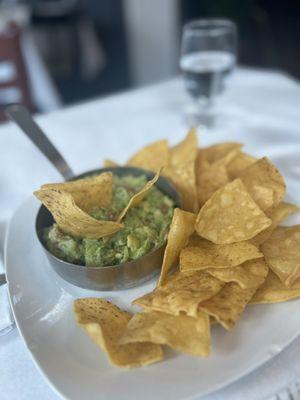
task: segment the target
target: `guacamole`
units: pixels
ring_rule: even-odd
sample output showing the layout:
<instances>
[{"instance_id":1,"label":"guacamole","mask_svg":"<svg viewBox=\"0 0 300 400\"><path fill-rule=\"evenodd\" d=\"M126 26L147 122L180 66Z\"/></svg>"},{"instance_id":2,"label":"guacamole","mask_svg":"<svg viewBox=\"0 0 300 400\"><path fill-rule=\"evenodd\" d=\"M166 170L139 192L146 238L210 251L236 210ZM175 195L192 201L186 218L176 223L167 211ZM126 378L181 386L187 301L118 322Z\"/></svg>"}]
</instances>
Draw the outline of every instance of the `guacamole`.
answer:
<instances>
[{"instance_id":1,"label":"guacamole","mask_svg":"<svg viewBox=\"0 0 300 400\"><path fill-rule=\"evenodd\" d=\"M148 253L163 244L166 239L173 214L174 206L174 201L164 194L157 188L153 187L139 205L136 206L129 210L123 220L124 228L113 235L109 237L102 238L97 240L84 238L80 239L63 233L56 224L44 230L43 238L48 250L59 258L69 262L89 266L98 266L113 265L136 259ZM133 195L143 188L147 181L146 175L136 177L129 175L124 177L120 177L114 176L112 202L109 208L96 207L90 211L90 215L99 220L110 220L115 221L120 213L126 206Z\"/></svg>"}]
</instances>

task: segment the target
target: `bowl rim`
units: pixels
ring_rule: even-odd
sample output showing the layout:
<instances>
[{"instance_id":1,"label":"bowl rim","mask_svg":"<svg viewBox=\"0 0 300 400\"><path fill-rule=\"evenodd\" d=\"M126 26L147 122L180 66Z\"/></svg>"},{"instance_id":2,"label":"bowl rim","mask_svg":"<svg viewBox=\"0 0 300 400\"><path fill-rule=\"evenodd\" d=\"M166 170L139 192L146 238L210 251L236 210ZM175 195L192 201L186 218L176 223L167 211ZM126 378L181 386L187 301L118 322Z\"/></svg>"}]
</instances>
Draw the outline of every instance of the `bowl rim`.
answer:
<instances>
[{"instance_id":1,"label":"bowl rim","mask_svg":"<svg viewBox=\"0 0 300 400\"><path fill-rule=\"evenodd\" d=\"M121 263L113 265L94 266L87 266L85 265L72 263L64 260L58 257L48 250L39 233L37 225L40 213L44 209L51 214L49 210L42 204L41 204L37 212L35 220L35 232L39 242L45 252L49 256L53 258L60 263L73 267L80 269L82 268L95 271L102 270L102 271L107 270L121 269L123 267L128 266L142 260L143 258L150 257L154 253L159 250L167 244L167 237L161 245L156 247L149 252L142 256L136 259ZM143 173L147 175L147 179L151 174L152 176L151 180L156 174L152 171L137 167L127 166L117 166L113 167L105 167L97 169L90 170L86 172L76 175L65 182L72 180L83 179L94 173L112 172L117 169L126 169L134 171ZM180 207L182 202L181 196L179 192L169 180L163 176L159 176L158 180L162 180L173 190L177 197L177 199L172 198L175 202L175 206L174 209ZM170 195L166 195L170 197Z\"/></svg>"}]
</instances>

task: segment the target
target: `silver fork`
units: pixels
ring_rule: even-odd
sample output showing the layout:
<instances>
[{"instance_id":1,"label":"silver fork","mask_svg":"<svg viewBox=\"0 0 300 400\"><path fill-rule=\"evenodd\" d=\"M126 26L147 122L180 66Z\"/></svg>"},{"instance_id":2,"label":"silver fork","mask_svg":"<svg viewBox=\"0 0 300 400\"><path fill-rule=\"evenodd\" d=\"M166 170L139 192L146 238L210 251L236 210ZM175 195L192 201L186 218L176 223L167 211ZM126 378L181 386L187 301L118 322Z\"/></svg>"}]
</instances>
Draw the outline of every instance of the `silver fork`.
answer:
<instances>
[{"instance_id":1,"label":"silver fork","mask_svg":"<svg viewBox=\"0 0 300 400\"><path fill-rule=\"evenodd\" d=\"M264 400L300 400L300 381L297 381L292 383L266 399Z\"/></svg>"},{"instance_id":2,"label":"silver fork","mask_svg":"<svg viewBox=\"0 0 300 400\"><path fill-rule=\"evenodd\" d=\"M0 286L4 285L5 283L6 285L6 277L4 273L0 274Z\"/></svg>"}]
</instances>

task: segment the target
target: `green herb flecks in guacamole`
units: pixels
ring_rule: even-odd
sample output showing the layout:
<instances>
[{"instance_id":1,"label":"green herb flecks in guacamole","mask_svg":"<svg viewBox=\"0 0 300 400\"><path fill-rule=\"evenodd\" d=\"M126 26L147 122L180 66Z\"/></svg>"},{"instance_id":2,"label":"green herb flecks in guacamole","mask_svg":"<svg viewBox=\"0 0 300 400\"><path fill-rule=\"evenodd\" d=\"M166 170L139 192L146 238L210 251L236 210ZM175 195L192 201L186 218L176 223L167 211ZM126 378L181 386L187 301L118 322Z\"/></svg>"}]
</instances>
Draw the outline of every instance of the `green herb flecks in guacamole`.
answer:
<instances>
[{"instance_id":1,"label":"green herb flecks in guacamole","mask_svg":"<svg viewBox=\"0 0 300 400\"><path fill-rule=\"evenodd\" d=\"M123 220L125 227L110 237L98 240L86 239L80 239L72 237L61 232L56 224L49 228L45 229L44 238L47 247L51 253L66 261L79 264L84 264L88 266L99 266L112 265L136 259L148 253L162 244L166 239L172 218L174 207L174 202L154 186L139 205L130 209ZM121 211L124 209L133 195L143 188L147 181L146 176L132 177L134 176L118 177L115 176L113 184L113 196L111 206L108 208L95 207L90 213L94 218L101 220L116 220Z\"/></svg>"}]
</instances>

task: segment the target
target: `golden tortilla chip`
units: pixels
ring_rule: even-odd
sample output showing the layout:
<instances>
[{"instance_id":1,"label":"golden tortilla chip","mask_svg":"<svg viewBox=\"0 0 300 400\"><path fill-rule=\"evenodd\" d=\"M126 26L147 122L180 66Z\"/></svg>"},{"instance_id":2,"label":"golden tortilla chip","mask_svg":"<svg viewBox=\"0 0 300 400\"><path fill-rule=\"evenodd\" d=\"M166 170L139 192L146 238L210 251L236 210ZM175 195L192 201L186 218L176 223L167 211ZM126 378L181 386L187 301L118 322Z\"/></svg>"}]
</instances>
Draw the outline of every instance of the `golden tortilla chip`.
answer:
<instances>
[{"instance_id":1,"label":"golden tortilla chip","mask_svg":"<svg viewBox=\"0 0 300 400\"><path fill-rule=\"evenodd\" d=\"M56 189L57 190L66 192L71 194L77 206L83 210L89 212L94 206L105 207L109 207L111 203L112 199L113 175L111 172L105 172L101 174L93 177L81 179L76 180L67 182L46 184L42 185L40 190Z\"/></svg>"},{"instance_id":2,"label":"golden tortilla chip","mask_svg":"<svg viewBox=\"0 0 300 400\"><path fill-rule=\"evenodd\" d=\"M198 148L198 151L197 156L195 162L195 167L196 175L200 174L208 168L209 168L211 164L207 161L203 153L201 148Z\"/></svg>"},{"instance_id":3,"label":"golden tortilla chip","mask_svg":"<svg viewBox=\"0 0 300 400\"><path fill-rule=\"evenodd\" d=\"M231 244L219 245L214 244L205 239L199 238L197 246L188 246L183 249L180 254L180 271L203 270L207 268L212 267L224 269L237 266L245 262L245 261L263 257L263 255L257 248L257 247L246 241Z\"/></svg>"},{"instance_id":4,"label":"golden tortilla chip","mask_svg":"<svg viewBox=\"0 0 300 400\"><path fill-rule=\"evenodd\" d=\"M300 225L289 227L280 227L276 228L270 237L261 247L262 252L263 252L268 265L286 286L291 286L300 276Z\"/></svg>"},{"instance_id":5,"label":"golden tortilla chip","mask_svg":"<svg viewBox=\"0 0 300 400\"><path fill-rule=\"evenodd\" d=\"M241 172L246 168L257 161L257 158L254 157L246 153L239 151L231 161L226 165L228 175L230 180L232 180L238 177Z\"/></svg>"},{"instance_id":6,"label":"golden tortilla chip","mask_svg":"<svg viewBox=\"0 0 300 400\"><path fill-rule=\"evenodd\" d=\"M187 246L195 247L200 246L203 242L203 240L206 240L201 237L200 237L195 231L190 237L188 241Z\"/></svg>"},{"instance_id":7,"label":"golden tortilla chip","mask_svg":"<svg viewBox=\"0 0 300 400\"><path fill-rule=\"evenodd\" d=\"M290 287L286 287L280 280L277 275L270 270L268 275L265 281L258 289L252 298L250 303L254 304L267 303L275 303L287 301L295 298L300 297L300 279L296 280Z\"/></svg>"},{"instance_id":8,"label":"golden tortilla chip","mask_svg":"<svg viewBox=\"0 0 300 400\"><path fill-rule=\"evenodd\" d=\"M119 165L118 163L113 160L109 159L105 159L103 165L104 163L104 167L118 167Z\"/></svg>"},{"instance_id":9,"label":"golden tortilla chip","mask_svg":"<svg viewBox=\"0 0 300 400\"><path fill-rule=\"evenodd\" d=\"M121 222L124 217L130 208L137 206L144 198L148 193L149 191L155 184L159 178L161 172L161 168L160 168L152 179L146 183L146 185L137 193L132 197L127 205L120 214L118 218L117 222Z\"/></svg>"},{"instance_id":10,"label":"golden tortilla chip","mask_svg":"<svg viewBox=\"0 0 300 400\"><path fill-rule=\"evenodd\" d=\"M195 170L195 161L191 160L186 163L175 166L170 166L164 169L162 175L169 179L181 196L182 208L187 211L194 212L198 211L198 205L197 190Z\"/></svg>"},{"instance_id":11,"label":"golden tortilla chip","mask_svg":"<svg viewBox=\"0 0 300 400\"><path fill-rule=\"evenodd\" d=\"M111 221L101 221L94 218L89 215L76 205L73 196L69 193L55 189L42 189L33 193L44 205L50 212L61 230L66 233L75 236L85 238L96 239L113 234L122 228L124 226L119 223Z\"/></svg>"},{"instance_id":12,"label":"golden tortilla chip","mask_svg":"<svg viewBox=\"0 0 300 400\"><path fill-rule=\"evenodd\" d=\"M255 245L258 246L262 244L269 238L276 227L286 218L291 214L296 212L299 211L299 207L295 205L288 203L282 202L272 211L268 213L268 217L272 220L272 224L265 230L261 232L249 241Z\"/></svg>"},{"instance_id":13,"label":"golden tortilla chip","mask_svg":"<svg viewBox=\"0 0 300 400\"><path fill-rule=\"evenodd\" d=\"M163 352L159 345L147 342L141 343L119 344L119 341L123 334L127 325L131 318L130 314L122 310L113 304L103 299L97 298L82 298L74 301L74 312L78 323L87 333L91 338L107 355L111 363L119 367L123 367L128 368L147 365L158 361L163 358Z\"/></svg>"},{"instance_id":14,"label":"golden tortilla chip","mask_svg":"<svg viewBox=\"0 0 300 400\"><path fill-rule=\"evenodd\" d=\"M194 232L195 214L190 213L182 210L177 207L174 211L173 216L168 235L167 243L164 255L158 286L163 284L166 276L170 269L175 266L178 261L180 252L187 243L191 234Z\"/></svg>"},{"instance_id":15,"label":"golden tortilla chip","mask_svg":"<svg viewBox=\"0 0 300 400\"><path fill-rule=\"evenodd\" d=\"M124 344L140 342L148 342L167 345L176 350L192 355L205 357L209 355L210 351L210 330L209 317L204 313L198 313L197 319L184 315L175 316L159 312L143 312L134 315L132 319L130 320L122 337L120 343Z\"/></svg>"},{"instance_id":16,"label":"golden tortilla chip","mask_svg":"<svg viewBox=\"0 0 300 400\"><path fill-rule=\"evenodd\" d=\"M204 148L200 149L200 153L201 151L203 156L210 164L212 164L220 160L223 160L223 163L226 165L234 158L239 151L242 146L244 146L240 143L230 142L226 142L224 143L220 143Z\"/></svg>"},{"instance_id":17,"label":"golden tortilla chip","mask_svg":"<svg viewBox=\"0 0 300 400\"><path fill-rule=\"evenodd\" d=\"M176 166L187 163L191 161L194 162L197 156L198 150L197 145L198 147L198 141L196 131L193 127L188 133L185 139L175 146L171 148L170 153L170 161L171 165Z\"/></svg>"},{"instance_id":18,"label":"golden tortilla chip","mask_svg":"<svg viewBox=\"0 0 300 400\"><path fill-rule=\"evenodd\" d=\"M199 310L205 312L209 315L214 317L224 328L228 330L232 330L235 324L240 317L246 306L251 299L257 288L258 287L252 287L247 289L243 289L236 283L232 282L225 285L221 291L217 295L210 299L204 302L199 305Z\"/></svg>"},{"instance_id":19,"label":"golden tortilla chip","mask_svg":"<svg viewBox=\"0 0 300 400\"><path fill-rule=\"evenodd\" d=\"M169 161L169 148L167 140L161 140L153 143L145 147L139 151L133 156L128 160L127 165L138 167L153 171L157 171L159 169L168 165Z\"/></svg>"},{"instance_id":20,"label":"golden tortilla chip","mask_svg":"<svg viewBox=\"0 0 300 400\"><path fill-rule=\"evenodd\" d=\"M254 200L263 211L269 210L271 208L275 209L285 196L286 186L282 176L274 165L265 157L260 159L248 167L239 174L239 178L241 179L249 193Z\"/></svg>"},{"instance_id":21,"label":"golden tortilla chip","mask_svg":"<svg viewBox=\"0 0 300 400\"><path fill-rule=\"evenodd\" d=\"M199 235L217 244L229 244L250 239L266 228L271 225L272 221L264 214L253 200L247 191L244 185L240 179L236 179L218 190L211 197L204 205L197 216L195 228Z\"/></svg>"},{"instance_id":22,"label":"golden tortilla chip","mask_svg":"<svg viewBox=\"0 0 300 400\"><path fill-rule=\"evenodd\" d=\"M229 182L229 178L227 173L226 166L224 163L218 161L208 167L204 168L201 165L200 170L196 171L196 175L198 191L197 190L199 203L202 206L212 195L215 191Z\"/></svg>"},{"instance_id":23,"label":"golden tortilla chip","mask_svg":"<svg viewBox=\"0 0 300 400\"><path fill-rule=\"evenodd\" d=\"M266 278L269 269L266 263L263 259L258 259L247 261L239 266L234 267L225 269L211 268L206 269L205 271L220 280L227 283L230 282L234 282L238 283L241 288L245 289L253 287L257 287L263 283Z\"/></svg>"},{"instance_id":24,"label":"golden tortilla chip","mask_svg":"<svg viewBox=\"0 0 300 400\"><path fill-rule=\"evenodd\" d=\"M182 312L190 316L197 316L198 303L210 298L220 291L224 284L224 283L213 277L203 272L194 271L185 273L178 272L168 277L165 285L154 290L154 291L134 300L133 304L143 307L145 310L158 311L169 313L173 315L178 315Z\"/></svg>"}]
</instances>

